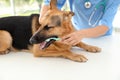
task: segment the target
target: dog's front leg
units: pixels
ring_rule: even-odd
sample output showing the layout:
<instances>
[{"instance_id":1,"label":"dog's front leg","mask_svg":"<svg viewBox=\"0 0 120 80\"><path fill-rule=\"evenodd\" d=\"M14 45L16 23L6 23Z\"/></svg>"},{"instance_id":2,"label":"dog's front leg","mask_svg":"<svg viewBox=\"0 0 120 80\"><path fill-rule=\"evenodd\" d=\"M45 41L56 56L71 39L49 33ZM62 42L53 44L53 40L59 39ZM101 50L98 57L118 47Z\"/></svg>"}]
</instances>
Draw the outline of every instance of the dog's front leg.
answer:
<instances>
[{"instance_id":1,"label":"dog's front leg","mask_svg":"<svg viewBox=\"0 0 120 80\"><path fill-rule=\"evenodd\" d=\"M100 50L102 49L95 46L88 45L82 42L81 42L75 46L82 48L87 51L90 52L94 52L94 53L102 51Z\"/></svg>"},{"instance_id":2,"label":"dog's front leg","mask_svg":"<svg viewBox=\"0 0 120 80\"><path fill-rule=\"evenodd\" d=\"M68 50L60 52L58 51L51 51L41 52L43 53L39 56L46 57L63 57L74 61L81 62L86 62L87 60L87 58L82 55L78 54L75 54L70 51L66 51Z\"/></svg>"},{"instance_id":3,"label":"dog's front leg","mask_svg":"<svg viewBox=\"0 0 120 80\"><path fill-rule=\"evenodd\" d=\"M81 62L86 62L88 59L84 56L80 54L71 53L73 52L66 50L68 51L63 52L62 55L64 58L67 58L74 61Z\"/></svg>"}]
</instances>

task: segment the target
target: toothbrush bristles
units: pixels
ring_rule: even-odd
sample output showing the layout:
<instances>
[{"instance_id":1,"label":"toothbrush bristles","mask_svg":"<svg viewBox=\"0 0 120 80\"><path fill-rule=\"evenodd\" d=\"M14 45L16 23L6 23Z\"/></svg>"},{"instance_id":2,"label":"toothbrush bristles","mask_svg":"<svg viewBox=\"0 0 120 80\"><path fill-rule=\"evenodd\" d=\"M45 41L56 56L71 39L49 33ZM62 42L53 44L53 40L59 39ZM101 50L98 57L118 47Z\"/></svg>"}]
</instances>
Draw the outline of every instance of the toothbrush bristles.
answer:
<instances>
[{"instance_id":1,"label":"toothbrush bristles","mask_svg":"<svg viewBox=\"0 0 120 80\"><path fill-rule=\"evenodd\" d=\"M48 42L53 39L53 40L57 41L61 39L59 38L49 38L44 41Z\"/></svg>"}]
</instances>

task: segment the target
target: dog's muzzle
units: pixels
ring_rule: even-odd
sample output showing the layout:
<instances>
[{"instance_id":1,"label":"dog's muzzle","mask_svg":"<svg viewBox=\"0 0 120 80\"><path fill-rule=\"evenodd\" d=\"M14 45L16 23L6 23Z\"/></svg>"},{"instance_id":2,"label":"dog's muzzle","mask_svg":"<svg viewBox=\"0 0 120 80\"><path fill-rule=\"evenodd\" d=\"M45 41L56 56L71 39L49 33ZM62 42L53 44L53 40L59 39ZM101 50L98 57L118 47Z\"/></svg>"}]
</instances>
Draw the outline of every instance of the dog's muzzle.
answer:
<instances>
[{"instance_id":1,"label":"dog's muzzle","mask_svg":"<svg viewBox=\"0 0 120 80\"><path fill-rule=\"evenodd\" d=\"M32 36L29 41L30 41L31 44L39 44L40 49L44 49L48 47L53 43L56 41L58 41L53 38L57 38L57 36L53 36L45 38L46 37L40 37ZM51 40L48 40L49 39Z\"/></svg>"}]
</instances>

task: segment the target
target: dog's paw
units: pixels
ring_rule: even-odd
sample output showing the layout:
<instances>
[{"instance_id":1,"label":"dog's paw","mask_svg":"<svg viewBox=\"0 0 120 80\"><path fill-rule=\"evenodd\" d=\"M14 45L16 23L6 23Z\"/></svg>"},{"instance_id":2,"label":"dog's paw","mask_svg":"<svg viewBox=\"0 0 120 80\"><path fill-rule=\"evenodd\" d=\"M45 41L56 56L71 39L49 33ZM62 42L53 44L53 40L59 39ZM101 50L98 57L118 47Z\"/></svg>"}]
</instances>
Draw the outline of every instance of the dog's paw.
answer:
<instances>
[{"instance_id":1,"label":"dog's paw","mask_svg":"<svg viewBox=\"0 0 120 80\"><path fill-rule=\"evenodd\" d=\"M73 57L72 55L72 60L78 62L86 62L88 59L82 55L78 55L76 53Z\"/></svg>"},{"instance_id":2,"label":"dog's paw","mask_svg":"<svg viewBox=\"0 0 120 80\"><path fill-rule=\"evenodd\" d=\"M9 48L8 50L2 51L0 51L0 55L4 55L9 53L10 52Z\"/></svg>"},{"instance_id":3,"label":"dog's paw","mask_svg":"<svg viewBox=\"0 0 120 80\"><path fill-rule=\"evenodd\" d=\"M101 48L94 46L87 46L87 48L85 50L89 52L93 52L94 53L102 51L101 50Z\"/></svg>"}]
</instances>

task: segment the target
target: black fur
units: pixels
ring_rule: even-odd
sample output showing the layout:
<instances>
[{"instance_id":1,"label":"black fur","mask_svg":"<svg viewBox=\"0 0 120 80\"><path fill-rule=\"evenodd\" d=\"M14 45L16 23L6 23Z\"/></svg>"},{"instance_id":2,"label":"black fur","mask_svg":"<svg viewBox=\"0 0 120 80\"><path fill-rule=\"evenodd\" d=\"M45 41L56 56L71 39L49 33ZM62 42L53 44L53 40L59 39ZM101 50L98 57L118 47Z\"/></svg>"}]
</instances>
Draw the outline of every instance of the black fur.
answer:
<instances>
[{"instance_id":1,"label":"black fur","mask_svg":"<svg viewBox=\"0 0 120 80\"><path fill-rule=\"evenodd\" d=\"M29 40L32 35L32 28L31 23L32 25L32 20L34 17L35 16L39 17L39 14L33 14L29 16L13 16L0 18L0 30L4 30L9 32L11 34L13 41L12 46L18 49L27 49L30 44Z\"/></svg>"}]
</instances>

